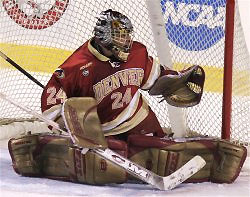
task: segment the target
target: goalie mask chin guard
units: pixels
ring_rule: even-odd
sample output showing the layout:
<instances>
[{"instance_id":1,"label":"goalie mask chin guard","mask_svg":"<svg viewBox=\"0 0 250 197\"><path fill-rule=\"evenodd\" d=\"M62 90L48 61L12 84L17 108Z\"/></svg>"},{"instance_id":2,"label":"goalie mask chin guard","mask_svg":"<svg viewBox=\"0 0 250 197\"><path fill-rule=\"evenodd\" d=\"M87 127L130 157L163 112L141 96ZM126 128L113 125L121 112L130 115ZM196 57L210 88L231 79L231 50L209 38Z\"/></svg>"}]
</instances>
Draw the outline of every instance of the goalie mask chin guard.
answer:
<instances>
[{"instance_id":1,"label":"goalie mask chin guard","mask_svg":"<svg viewBox=\"0 0 250 197\"><path fill-rule=\"evenodd\" d=\"M114 57L118 60L122 62L126 62L128 58L131 46L132 46L133 40L133 27L131 21L124 15L118 12L117 12L110 9L100 13L100 16L99 16L94 29L94 36L98 44L110 51L111 51Z\"/></svg>"}]
</instances>

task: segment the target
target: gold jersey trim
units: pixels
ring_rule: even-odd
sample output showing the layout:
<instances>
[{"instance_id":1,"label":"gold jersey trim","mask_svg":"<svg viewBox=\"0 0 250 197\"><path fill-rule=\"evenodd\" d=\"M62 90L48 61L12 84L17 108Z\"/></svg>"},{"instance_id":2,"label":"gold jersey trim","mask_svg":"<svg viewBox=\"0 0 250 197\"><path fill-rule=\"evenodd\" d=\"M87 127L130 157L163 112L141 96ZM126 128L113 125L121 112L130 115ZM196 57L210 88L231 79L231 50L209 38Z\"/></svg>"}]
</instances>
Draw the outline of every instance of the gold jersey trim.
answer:
<instances>
[{"instance_id":1,"label":"gold jersey trim","mask_svg":"<svg viewBox=\"0 0 250 197\"><path fill-rule=\"evenodd\" d=\"M150 72L150 74L146 82L141 88L141 89L146 90L150 89L160 75L160 66L158 62L154 60L153 59L153 63L152 68Z\"/></svg>"},{"instance_id":2,"label":"gold jersey trim","mask_svg":"<svg viewBox=\"0 0 250 197\"><path fill-rule=\"evenodd\" d=\"M111 60L107 57L98 52L91 44L91 42L93 38L89 40L88 43L88 48L91 53L98 59L101 61L107 61Z\"/></svg>"},{"instance_id":3,"label":"gold jersey trim","mask_svg":"<svg viewBox=\"0 0 250 197\"><path fill-rule=\"evenodd\" d=\"M133 97L129 104L115 119L109 122L102 124L102 127L103 131L109 130L114 128L121 124L122 123L127 120L134 115L135 112L139 103L139 102L141 95L139 91L137 91Z\"/></svg>"},{"instance_id":4,"label":"gold jersey trim","mask_svg":"<svg viewBox=\"0 0 250 197\"><path fill-rule=\"evenodd\" d=\"M117 127L113 129L105 131L104 132L104 136L116 135L119 134L124 133L134 128L135 127L147 117L149 113L149 108L147 103L143 97L142 98L143 102L141 107L134 117L130 120L123 123Z\"/></svg>"}]
</instances>

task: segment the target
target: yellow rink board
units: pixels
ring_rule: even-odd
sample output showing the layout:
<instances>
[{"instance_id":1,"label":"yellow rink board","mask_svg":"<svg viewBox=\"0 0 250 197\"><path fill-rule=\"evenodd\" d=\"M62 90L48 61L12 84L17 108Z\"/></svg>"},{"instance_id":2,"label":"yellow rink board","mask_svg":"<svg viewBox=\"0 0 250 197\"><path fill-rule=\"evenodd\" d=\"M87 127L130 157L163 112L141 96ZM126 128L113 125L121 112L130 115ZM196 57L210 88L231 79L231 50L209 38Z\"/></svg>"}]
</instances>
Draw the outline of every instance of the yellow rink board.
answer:
<instances>
[{"instance_id":1,"label":"yellow rink board","mask_svg":"<svg viewBox=\"0 0 250 197\"><path fill-rule=\"evenodd\" d=\"M4 53L10 58L24 69L27 71L37 72L44 73L53 73L55 69L65 61L67 57L69 57L72 53L72 51L63 50L63 49L54 48L50 48L38 46L31 45L16 45L12 44L0 43L0 50ZM1 68L5 68L7 67L9 68L14 67L4 60L0 60L1 66Z\"/></svg>"},{"instance_id":2,"label":"yellow rink board","mask_svg":"<svg viewBox=\"0 0 250 197\"><path fill-rule=\"evenodd\" d=\"M53 73L56 68L60 65L71 55L73 51L71 51L55 48L50 48L38 46L30 45L17 45L4 43L0 43L0 50L24 69L29 72L49 73ZM222 93L223 69L221 68L210 66L205 65L201 65L204 69L206 74L205 87L205 91L212 92ZM244 86L243 84L249 83L250 74L249 70L246 74L246 71L241 71L237 73L237 84L240 84L240 87ZM11 68L16 69L7 62L0 57L0 69L5 68ZM179 70L183 69L185 63L174 63L174 69ZM238 95L246 96L250 96L249 90L242 92L237 92ZM184 67L187 67L186 63Z\"/></svg>"}]
</instances>

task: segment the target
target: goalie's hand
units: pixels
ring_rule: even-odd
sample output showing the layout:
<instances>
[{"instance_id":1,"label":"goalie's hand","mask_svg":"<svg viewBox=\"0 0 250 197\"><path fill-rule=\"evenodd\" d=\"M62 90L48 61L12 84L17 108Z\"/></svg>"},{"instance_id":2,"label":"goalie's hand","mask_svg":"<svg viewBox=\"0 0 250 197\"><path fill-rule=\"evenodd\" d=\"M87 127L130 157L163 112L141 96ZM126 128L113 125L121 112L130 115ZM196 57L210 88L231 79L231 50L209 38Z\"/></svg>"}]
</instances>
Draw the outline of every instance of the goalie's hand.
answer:
<instances>
[{"instance_id":1,"label":"goalie's hand","mask_svg":"<svg viewBox=\"0 0 250 197\"><path fill-rule=\"evenodd\" d=\"M182 71L177 75L173 75L169 74L161 77L157 80L153 86L149 91L150 96L151 95L161 95L163 98L163 100L166 100L168 104L178 107L191 107L198 104L200 101L203 92L203 88L205 79L205 73L202 67L198 66L199 65L194 65Z\"/></svg>"}]
</instances>

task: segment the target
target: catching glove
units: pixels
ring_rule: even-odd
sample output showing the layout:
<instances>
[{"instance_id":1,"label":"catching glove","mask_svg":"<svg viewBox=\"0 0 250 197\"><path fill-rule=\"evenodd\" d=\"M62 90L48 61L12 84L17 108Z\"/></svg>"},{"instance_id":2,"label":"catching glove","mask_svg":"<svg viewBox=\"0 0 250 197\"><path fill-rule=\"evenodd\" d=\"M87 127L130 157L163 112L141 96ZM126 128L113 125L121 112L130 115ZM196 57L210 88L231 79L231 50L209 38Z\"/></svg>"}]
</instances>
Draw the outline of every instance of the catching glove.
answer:
<instances>
[{"instance_id":1,"label":"catching glove","mask_svg":"<svg viewBox=\"0 0 250 197\"><path fill-rule=\"evenodd\" d=\"M194 65L180 72L179 73L178 75L174 75L170 74L160 77L155 83L149 91L150 96L151 95L160 95L164 98L160 101L166 100L168 104L178 107L191 107L196 105L200 102L203 91L203 89L205 78L205 73L202 67L198 66L199 65Z\"/></svg>"}]
</instances>

